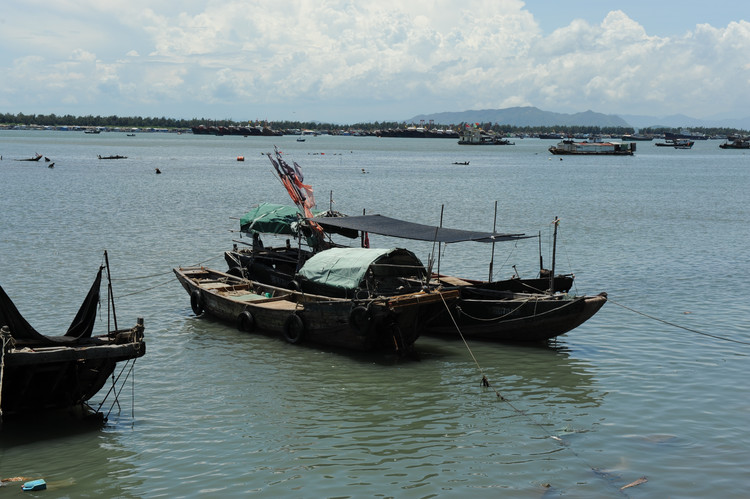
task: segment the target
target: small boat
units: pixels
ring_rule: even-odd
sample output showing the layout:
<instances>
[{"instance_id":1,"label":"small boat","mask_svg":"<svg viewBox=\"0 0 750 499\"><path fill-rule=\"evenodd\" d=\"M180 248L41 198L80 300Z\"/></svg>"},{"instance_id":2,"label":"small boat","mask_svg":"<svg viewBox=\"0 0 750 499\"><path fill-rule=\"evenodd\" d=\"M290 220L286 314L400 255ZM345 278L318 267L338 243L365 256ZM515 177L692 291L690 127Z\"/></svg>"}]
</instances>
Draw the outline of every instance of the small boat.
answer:
<instances>
[{"instance_id":1,"label":"small boat","mask_svg":"<svg viewBox=\"0 0 750 499\"><path fill-rule=\"evenodd\" d=\"M43 156L43 155L36 153L33 157L29 158L19 159L15 161L26 161L35 162L40 160Z\"/></svg>"},{"instance_id":2,"label":"small boat","mask_svg":"<svg viewBox=\"0 0 750 499\"><path fill-rule=\"evenodd\" d=\"M85 405L105 384L113 374L118 362L134 361L145 354L144 330L143 319L139 318L135 326L129 329L118 329L116 316L112 316L114 329L100 335L93 335L96 319L99 312L99 291L104 267L109 272L108 262L106 266L101 266L85 299L67 331L61 336L47 336L36 331L24 318L4 290L0 286L0 337L2 341L0 356L0 416L33 413ZM111 288L108 297L112 299Z\"/></svg>"},{"instance_id":3,"label":"small boat","mask_svg":"<svg viewBox=\"0 0 750 499\"><path fill-rule=\"evenodd\" d=\"M720 148L725 149L750 149L750 139L740 138L734 140L731 142L727 141L724 143L719 145Z\"/></svg>"},{"instance_id":4,"label":"small boat","mask_svg":"<svg viewBox=\"0 0 750 499\"><path fill-rule=\"evenodd\" d=\"M491 132L486 132L479 128L473 127L475 128L466 128L460 135L458 143L460 145L515 145L515 143L508 140Z\"/></svg>"},{"instance_id":5,"label":"small boat","mask_svg":"<svg viewBox=\"0 0 750 499\"><path fill-rule=\"evenodd\" d=\"M664 142L658 142L653 145L663 147L672 147L676 149L691 149L695 142L693 140L685 139L669 139Z\"/></svg>"},{"instance_id":6,"label":"small boat","mask_svg":"<svg viewBox=\"0 0 750 499\"><path fill-rule=\"evenodd\" d=\"M429 317L445 302L452 302L459 294L454 291L444 293L419 291L396 296L359 299L339 298L280 288L237 277L230 274L201 267L174 268L175 275L190 296L191 307L196 316L206 313L233 324L243 331L258 331L273 335L281 335L285 341L294 344L305 342L360 351L388 351L403 355L411 353L415 342Z\"/></svg>"},{"instance_id":7,"label":"small boat","mask_svg":"<svg viewBox=\"0 0 750 499\"><path fill-rule=\"evenodd\" d=\"M134 137L137 135L133 133L128 133L127 136L130 137Z\"/></svg>"},{"instance_id":8,"label":"small boat","mask_svg":"<svg viewBox=\"0 0 750 499\"><path fill-rule=\"evenodd\" d=\"M633 142L628 143L610 142L575 142L572 140L564 140L555 146L551 146L549 150L552 154L559 155L633 155L636 149L636 144Z\"/></svg>"},{"instance_id":9,"label":"small boat","mask_svg":"<svg viewBox=\"0 0 750 499\"><path fill-rule=\"evenodd\" d=\"M302 137L298 138L295 140L298 142L305 142L306 139L304 138L300 138Z\"/></svg>"},{"instance_id":10,"label":"small boat","mask_svg":"<svg viewBox=\"0 0 750 499\"><path fill-rule=\"evenodd\" d=\"M125 159L127 159L127 156L117 155L104 156L98 155L98 159L103 160Z\"/></svg>"},{"instance_id":11,"label":"small boat","mask_svg":"<svg viewBox=\"0 0 750 499\"><path fill-rule=\"evenodd\" d=\"M456 165L469 165L469 161L466 161L462 162L454 162L451 164Z\"/></svg>"},{"instance_id":12,"label":"small boat","mask_svg":"<svg viewBox=\"0 0 750 499\"><path fill-rule=\"evenodd\" d=\"M99 134L100 132L100 130L96 129L87 129L83 131L85 132L83 133L88 134Z\"/></svg>"}]
</instances>

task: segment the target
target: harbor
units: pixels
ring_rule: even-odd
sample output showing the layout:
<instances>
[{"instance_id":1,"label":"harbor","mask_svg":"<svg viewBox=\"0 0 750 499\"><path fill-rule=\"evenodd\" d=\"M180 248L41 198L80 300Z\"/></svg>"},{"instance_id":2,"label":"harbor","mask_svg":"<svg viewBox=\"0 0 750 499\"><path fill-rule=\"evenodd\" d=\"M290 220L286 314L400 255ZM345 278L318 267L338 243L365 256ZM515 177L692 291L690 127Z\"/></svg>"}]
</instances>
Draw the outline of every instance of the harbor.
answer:
<instances>
[{"instance_id":1,"label":"harbor","mask_svg":"<svg viewBox=\"0 0 750 499\"><path fill-rule=\"evenodd\" d=\"M735 278L748 244L746 186L750 183L747 151L719 149L716 141L697 141L690 151L639 145L636 154L627 157L553 156L548 149L560 140L520 139L511 147L467 147L447 141L320 135L299 143L294 135L245 137L181 134L98 134L0 130L0 192L2 285L25 318L40 331L65 329L81 303L77 292L90 286L91 266L107 248L113 269L112 287L123 324L146 319L148 348L105 425L84 428L73 422L24 422L2 430L0 445L4 477L44 478L57 495L85 494L115 497L195 497L208 495L343 496L479 495L601 497L734 496L750 462L749 444L743 430L747 411L748 306L741 300L726 301L710 291L731 280L742 294L750 285ZM315 344L291 344L282 337L239 330L236 324L196 313L172 269L188 266L227 269L224 254L236 240L252 243L239 230L239 218L260 202L290 204L266 154L275 148L303 167L306 182L313 186L319 208L350 214L381 214L425 224L508 233L540 234L545 262L551 263L552 221L559 217L557 270L576 274L572 292L581 296L607 292L607 304L585 323L541 346L422 335L413 344L419 359ZM496 243L493 271L489 244L471 241L443 246L439 272L479 280L537 276L539 268L538 239ZM424 264L433 252L433 243L369 234L371 248L408 247ZM38 152L56 163L11 161ZM118 152L128 160L99 161L104 151Z\"/></svg>"}]
</instances>

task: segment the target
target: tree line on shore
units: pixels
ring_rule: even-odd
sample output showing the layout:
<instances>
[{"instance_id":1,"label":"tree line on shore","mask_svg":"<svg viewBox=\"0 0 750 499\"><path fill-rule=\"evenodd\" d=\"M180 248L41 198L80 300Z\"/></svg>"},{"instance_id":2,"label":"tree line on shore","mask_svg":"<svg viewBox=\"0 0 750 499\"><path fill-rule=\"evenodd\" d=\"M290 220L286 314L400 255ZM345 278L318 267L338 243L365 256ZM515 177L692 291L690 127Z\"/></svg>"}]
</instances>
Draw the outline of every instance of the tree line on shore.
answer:
<instances>
[{"instance_id":1,"label":"tree line on shore","mask_svg":"<svg viewBox=\"0 0 750 499\"><path fill-rule=\"evenodd\" d=\"M235 121L231 119L218 120L202 118L180 119L161 117L146 117L134 116L124 117L115 115L105 116L76 116L72 115L8 113L0 113L0 124L11 126L23 125L28 126L58 127L62 126L85 127L157 128L178 129L189 129L200 125L213 126L233 126L262 125L278 130L305 129L317 131L356 130L371 132L378 130L394 129L426 125L401 122L379 122L339 124L315 122L279 121L268 122L252 121ZM451 128L459 130L466 126L477 126L486 131L492 131L499 134L534 135L542 133L563 133L572 135L583 134L598 134L621 135L634 133L634 129L629 127L569 126L518 126L494 123L459 123L457 124L430 124L430 128ZM693 133L702 133L709 136L738 134L745 131L731 128L691 127ZM638 131L642 134L662 134L666 132L680 132L675 128L645 128Z\"/></svg>"}]
</instances>

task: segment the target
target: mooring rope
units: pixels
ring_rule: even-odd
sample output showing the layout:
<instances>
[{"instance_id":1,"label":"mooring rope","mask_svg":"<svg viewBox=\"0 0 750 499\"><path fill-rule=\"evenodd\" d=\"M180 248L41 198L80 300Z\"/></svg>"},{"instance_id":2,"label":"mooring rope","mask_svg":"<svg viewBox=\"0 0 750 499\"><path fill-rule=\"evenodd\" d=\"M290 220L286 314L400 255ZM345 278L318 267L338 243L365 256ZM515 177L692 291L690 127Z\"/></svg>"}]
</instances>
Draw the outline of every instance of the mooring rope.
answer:
<instances>
[{"instance_id":1,"label":"mooring rope","mask_svg":"<svg viewBox=\"0 0 750 499\"><path fill-rule=\"evenodd\" d=\"M592 466L582 457L559 437L551 433L544 426L529 415L511 403L507 398L503 397L497 389L491 385L464 336L447 303L441 293L441 298L446 309L460 337L477 367L482 375L482 386L493 389L498 399L502 401L506 404L517 414L524 417L530 424L538 428L547 436L558 443L562 448L567 450L578 459L598 477L604 480L609 486L614 488L622 497L630 497L623 490L634 485L636 481L623 487L618 487L609 480L607 478L601 470ZM645 477L638 480L646 480Z\"/></svg>"},{"instance_id":2,"label":"mooring rope","mask_svg":"<svg viewBox=\"0 0 750 499\"><path fill-rule=\"evenodd\" d=\"M617 302L608 297L607 301L612 303L634 313L665 324L690 332L704 336L724 341L747 345L750 345L750 342L747 342L703 332L677 324L650 315Z\"/></svg>"},{"instance_id":3,"label":"mooring rope","mask_svg":"<svg viewBox=\"0 0 750 499\"><path fill-rule=\"evenodd\" d=\"M129 293L120 295L117 297L122 298L138 294L172 283L175 278L173 274L172 278L168 280L147 288L142 289ZM122 281L137 280L158 277L172 274L172 271L167 271L161 273L144 276L138 276L114 279L111 280L115 281ZM191 266L197 267L201 266L205 263L209 262L221 257L223 255L217 255Z\"/></svg>"}]
</instances>

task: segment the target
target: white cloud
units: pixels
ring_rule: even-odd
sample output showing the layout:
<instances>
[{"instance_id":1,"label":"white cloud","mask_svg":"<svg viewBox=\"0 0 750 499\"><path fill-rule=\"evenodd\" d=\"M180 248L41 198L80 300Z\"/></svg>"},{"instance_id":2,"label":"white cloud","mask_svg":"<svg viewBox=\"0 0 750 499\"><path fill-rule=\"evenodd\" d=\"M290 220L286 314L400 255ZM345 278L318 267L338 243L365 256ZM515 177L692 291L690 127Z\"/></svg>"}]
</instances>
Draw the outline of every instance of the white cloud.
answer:
<instances>
[{"instance_id":1,"label":"white cloud","mask_svg":"<svg viewBox=\"0 0 750 499\"><path fill-rule=\"evenodd\" d=\"M750 116L750 108L742 97L750 91L750 70L746 56L750 47L750 23L740 20L721 26L701 24L679 36L652 36L626 13L627 7L610 12L596 23L578 18L545 36L523 1L383 1L366 3L341 0L278 2L260 0L190 1L162 5L141 0L102 2L66 0L52 4L47 15L40 0L11 0L1 18L0 43L10 49L0 56L0 70L9 75L0 91L0 104L15 101L35 112L61 112L60 103L76 94L77 108L66 109L73 113L162 115L178 109L181 116L265 116L287 119L293 115L332 121L402 119L418 113L525 105L563 112L591 109L609 113L658 114L682 113L703 116L727 111ZM37 39L28 35L43 27Z\"/></svg>"}]
</instances>

